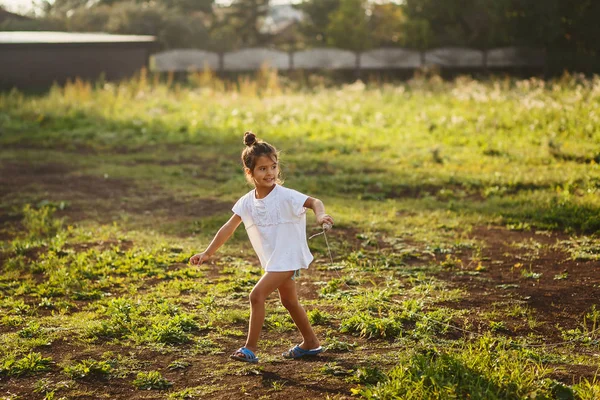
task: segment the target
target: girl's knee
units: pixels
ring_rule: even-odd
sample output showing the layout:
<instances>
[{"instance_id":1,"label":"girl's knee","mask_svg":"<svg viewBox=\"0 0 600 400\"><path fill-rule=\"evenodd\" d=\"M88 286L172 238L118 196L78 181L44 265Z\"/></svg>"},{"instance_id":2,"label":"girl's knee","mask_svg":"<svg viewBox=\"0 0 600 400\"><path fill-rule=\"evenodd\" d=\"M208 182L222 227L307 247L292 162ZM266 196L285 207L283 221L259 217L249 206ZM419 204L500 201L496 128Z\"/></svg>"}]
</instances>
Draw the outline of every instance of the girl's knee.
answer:
<instances>
[{"instance_id":1,"label":"girl's knee","mask_svg":"<svg viewBox=\"0 0 600 400\"><path fill-rule=\"evenodd\" d=\"M265 302L266 298L263 294L256 290L252 290L249 296L249 300L252 306L253 305L257 305L262 304Z\"/></svg>"},{"instance_id":2,"label":"girl's knee","mask_svg":"<svg viewBox=\"0 0 600 400\"><path fill-rule=\"evenodd\" d=\"M283 298L280 298L282 304L287 310L295 308L299 306L299 303L297 298L287 298L281 297Z\"/></svg>"}]
</instances>

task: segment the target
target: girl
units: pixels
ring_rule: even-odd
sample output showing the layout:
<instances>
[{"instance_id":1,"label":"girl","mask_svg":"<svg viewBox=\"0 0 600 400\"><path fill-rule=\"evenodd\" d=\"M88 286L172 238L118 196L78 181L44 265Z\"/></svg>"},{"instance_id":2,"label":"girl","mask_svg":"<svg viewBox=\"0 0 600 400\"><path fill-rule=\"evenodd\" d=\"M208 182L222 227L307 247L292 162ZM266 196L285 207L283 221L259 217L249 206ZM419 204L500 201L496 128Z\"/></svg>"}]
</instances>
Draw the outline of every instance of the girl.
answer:
<instances>
[{"instance_id":1,"label":"girl","mask_svg":"<svg viewBox=\"0 0 600 400\"><path fill-rule=\"evenodd\" d=\"M323 203L319 200L281 186L278 151L271 145L258 139L252 132L245 132L244 137L245 148L241 156L247 181L255 187L236 202L232 210L234 214L220 229L204 252L195 255L190 258L190 264L200 265L212 256L228 239L243 220L252 245L258 256L265 273L252 290L249 297L251 308L248 336L245 345L233 353L230 357L236 360L253 363L259 362L256 355L258 340L265 317L265 300L277 288L282 305L288 310L304 341L282 354L286 358L297 358L317 354L323 351L304 310L298 301L294 278L298 277L301 269L306 269L313 259L307 244L306 233L306 208L314 210L317 222L325 229L330 229L334 223L332 217L326 214Z\"/></svg>"}]
</instances>

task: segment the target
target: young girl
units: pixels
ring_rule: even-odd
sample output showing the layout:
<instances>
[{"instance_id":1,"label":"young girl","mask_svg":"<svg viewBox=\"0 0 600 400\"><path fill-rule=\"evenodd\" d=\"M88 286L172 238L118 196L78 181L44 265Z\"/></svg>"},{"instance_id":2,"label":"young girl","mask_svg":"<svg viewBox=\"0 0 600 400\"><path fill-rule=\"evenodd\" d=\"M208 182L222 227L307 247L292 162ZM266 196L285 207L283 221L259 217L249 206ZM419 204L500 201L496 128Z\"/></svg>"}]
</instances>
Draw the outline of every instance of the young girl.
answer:
<instances>
[{"instance_id":1,"label":"young girl","mask_svg":"<svg viewBox=\"0 0 600 400\"><path fill-rule=\"evenodd\" d=\"M253 363L259 362L256 355L258 340L265 317L265 301L276 288L283 306L287 309L303 338L303 342L282 354L286 358L297 358L322 353L322 348L309 322L305 311L298 301L294 278L298 277L301 269L306 269L313 259L307 244L306 233L306 208L314 210L317 223L325 229L329 229L333 224L333 218L326 214L324 206L321 201L280 185L279 154L273 146L256 138L252 132L245 132L244 137L245 148L242 153L242 160L247 180L254 186L252 190L237 201L232 210L234 214L220 229L204 252L195 255L190 258L190 264L200 265L212 256L228 239L243 220L252 245L258 256L265 273L252 290L249 297L251 308L248 337L245 345L233 353L230 357L236 360Z\"/></svg>"}]
</instances>

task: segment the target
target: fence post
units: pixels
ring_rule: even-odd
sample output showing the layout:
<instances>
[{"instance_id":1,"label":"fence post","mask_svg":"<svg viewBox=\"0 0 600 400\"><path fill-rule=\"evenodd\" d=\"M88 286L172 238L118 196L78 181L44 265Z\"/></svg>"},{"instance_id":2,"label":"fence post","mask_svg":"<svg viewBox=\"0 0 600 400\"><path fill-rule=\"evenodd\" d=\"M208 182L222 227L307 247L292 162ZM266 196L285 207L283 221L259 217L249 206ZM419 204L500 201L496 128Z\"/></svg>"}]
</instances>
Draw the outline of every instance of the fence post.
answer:
<instances>
[{"instance_id":1,"label":"fence post","mask_svg":"<svg viewBox=\"0 0 600 400\"><path fill-rule=\"evenodd\" d=\"M488 67L488 50L487 48L483 50L483 60L482 58L483 64L483 68L484 72L486 75L489 74Z\"/></svg>"},{"instance_id":2,"label":"fence post","mask_svg":"<svg viewBox=\"0 0 600 400\"><path fill-rule=\"evenodd\" d=\"M224 71L224 55L226 55L222 52L219 52L218 55L218 68L219 74L221 74L222 75Z\"/></svg>"}]
</instances>

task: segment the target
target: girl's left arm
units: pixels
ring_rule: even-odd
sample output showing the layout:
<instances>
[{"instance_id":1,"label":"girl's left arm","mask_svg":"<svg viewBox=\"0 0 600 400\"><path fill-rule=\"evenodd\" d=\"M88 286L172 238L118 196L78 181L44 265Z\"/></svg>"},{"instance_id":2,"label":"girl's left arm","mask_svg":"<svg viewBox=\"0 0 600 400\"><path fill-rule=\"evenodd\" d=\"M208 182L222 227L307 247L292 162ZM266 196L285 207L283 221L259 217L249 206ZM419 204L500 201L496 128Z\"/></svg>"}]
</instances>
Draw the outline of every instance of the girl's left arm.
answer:
<instances>
[{"instance_id":1,"label":"girl's left arm","mask_svg":"<svg viewBox=\"0 0 600 400\"><path fill-rule=\"evenodd\" d=\"M335 223L334 222L333 218L325 212L325 207L322 201L316 198L308 197L303 206L306 208L310 208L314 211L318 225L327 224L331 226Z\"/></svg>"}]
</instances>

